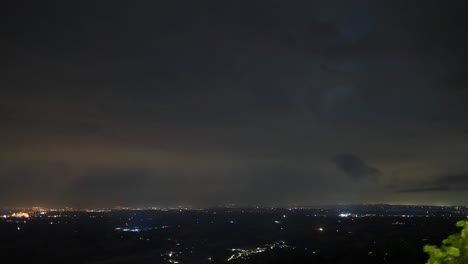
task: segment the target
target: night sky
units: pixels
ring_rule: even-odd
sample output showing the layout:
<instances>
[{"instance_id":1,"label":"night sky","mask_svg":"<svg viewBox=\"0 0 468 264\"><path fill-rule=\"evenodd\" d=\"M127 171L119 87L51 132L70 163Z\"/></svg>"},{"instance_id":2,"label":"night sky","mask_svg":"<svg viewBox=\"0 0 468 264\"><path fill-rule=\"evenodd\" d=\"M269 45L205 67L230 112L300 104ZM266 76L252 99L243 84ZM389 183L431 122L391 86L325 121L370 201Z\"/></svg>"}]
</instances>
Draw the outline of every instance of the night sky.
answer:
<instances>
[{"instance_id":1,"label":"night sky","mask_svg":"<svg viewBox=\"0 0 468 264\"><path fill-rule=\"evenodd\" d=\"M0 109L0 205L70 205L74 206L135 205L171 206L176 205L211 206L232 203L247 205L305 205L353 203L466 204L468 199L468 10L464 1L334 1L111 1L6 1L2 6Z\"/></svg>"}]
</instances>

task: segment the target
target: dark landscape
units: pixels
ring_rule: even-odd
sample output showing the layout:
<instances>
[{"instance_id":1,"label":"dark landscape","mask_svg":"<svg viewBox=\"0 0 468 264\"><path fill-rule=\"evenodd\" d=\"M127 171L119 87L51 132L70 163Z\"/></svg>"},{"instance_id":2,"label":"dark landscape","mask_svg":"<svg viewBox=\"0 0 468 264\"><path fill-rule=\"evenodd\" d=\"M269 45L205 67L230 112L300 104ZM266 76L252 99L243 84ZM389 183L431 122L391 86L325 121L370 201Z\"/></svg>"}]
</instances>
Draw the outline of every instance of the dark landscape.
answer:
<instances>
[{"instance_id":1,"label":"dark landscape","mask_svg":"<svg viewBox=\"0 0 468 264\"><path fill-rule=\"evenodd\" d=\"M15 263L33 263L39 259L42 263L319 263L375 263L424 263L427 257L422 250L424 244L437 244L448 235L456 231L455 222L468 216L468 207L402 206L380 205L360 205L356 206L331 206L319 208L251 208L223 207L207 209L174 208L128 209L62 209L58 210L41 208L27 209L30 213L8 212L0 220L0 253L3 259L11 259Z\"/></svg>"}]
</instances>

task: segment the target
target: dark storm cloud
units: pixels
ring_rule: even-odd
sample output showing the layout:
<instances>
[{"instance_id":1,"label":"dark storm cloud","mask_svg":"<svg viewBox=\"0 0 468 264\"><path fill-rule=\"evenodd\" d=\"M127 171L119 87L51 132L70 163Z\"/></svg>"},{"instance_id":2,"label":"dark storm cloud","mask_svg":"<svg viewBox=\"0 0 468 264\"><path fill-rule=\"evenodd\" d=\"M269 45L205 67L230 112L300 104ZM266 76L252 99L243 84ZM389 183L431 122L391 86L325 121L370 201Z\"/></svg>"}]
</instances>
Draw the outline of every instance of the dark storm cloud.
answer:
<instances>
[{"instance_id":1,"label":"dark storm cloud","mask_svg":"<svg viewBox=\"0 0 468 264\"><path fill-rule=\"evenodd\" d=\"M417 186L412 187L400 188L395 192L399 193L406 193L429 192L435 192L462 191L468 189L468 174L464 173L459 174L455 174L440 176L429 182L422 182Z\"/></svg>"},{"instance_id":2,"label":"dark storm cloud","mask_svg":"<svg viewBox=\"0 0 468 264\"><path fill-rule=\"evenodd\" d=\"M365 178L369 178L373 179L381 173L378 169L367 164L361 159L357 156L353 154L339 154L332 158L332 162L341 170L347 175L352 178L356 179Z\"/></svg>"},{"instance_id":3,"label":"dark storm cloud","mask_svg":"<svg viewBox=\"0 0 468 264\"><path fill-rule=\"evenodd\" d=\"M29 34L13 34L12 38L21 43L35 31L48 33L37 36L35 49L26 48L26 52L19 52L12 68L28 65L35 73L34 83L46 91L50 101L55 102L64 96L59 87L79 86L78 90L91 89L88 98L99 98L93 90L109 87L114 101L124 104L121 108L112 107L110 101L92 101L87 113L95 113L111 123L113 116L120 116L122 122L129 122L137 117L148 125L145 116L153 111L155 121L160 122L176 118L185 122L210 122L229 119L238 120L255 115L282 113L298 109L317 114L325 120L379 122L404 118L441 118L466 112L455 95L441 94L431 89L407 88L415 83L436 88L434 84L426 83L419 76L428 77L427 71L435 71L431 78L445 78L451 71L443 70L450 61L438 61L444 67L434 68L424 66L426 60L439 60L425 55L433 54L433 50L425 51L417 47L434 46L451 54L457 52L449 49L453 42L460 42L457 36L442 43L430 41L439 39L451 25L448 17L432 14L440 7L430 3L406 7L403 3L386 3L389 12L370 1L358 4L339 3L355 14L336 10L329 14L331 8L327 3L300 1L286 5L278 1L267 5L255 2L232 4L211 3L209 13L203 6L187 2L183 6L157 4L128 6L120 2L108 7L105 3L94 4L88 12L86 2L73 8L63 5L56 7L67 12L43 11L49 16L32 16L20 25ZM53 63L40 61L43 56L59 56ZM68 122L90 119L85 112ZM48 121L60 124L65 118L51 116ZM17 85L29 82L11 75ZM314 76L324 65L330 69ZM87 92L78 92L78 98L86 98ZM75 109L58 105L59 111ZM422 101L419 94L424 92L428 95ZM415 37L422 34L425 38L423 42ZM31 57L27 52L42 53ZM34 22L35 18L43 20L43 24ZM421 17L418 21L413 18L414 13ZM449 31L457 35L459 28ZM387 55L390 47L395 54ZM76 45L70 45L76 40L82 40ZM430 34L431 25L437 30ZM401 77L392 78L388 72ZM139 92L129 93L137 87ZM22 122L34 122L28 118ZM425 33L417 34L423 28ZM375 87L382 87L377 93ZM35 115L27 112L25 116Z\"/></svg>"},{"instance_id":4,"label":"dark storm cloud","mask_svg":"<svg viewBox=\"0 0 468 264\"><path fill-rule=\"evenodd\" d=\"M449 175L438 178L435 182L435 183L440 184L448 184L456 186L467 186L468 188L468 173L465 173L461 174Z\"/></svg>"},{"instance_id":5,"label":"dark storm cloud","mask_svg":"<svg viewBox=\"0 0 468 264\"><path fill-rule=\"evenodd\" d=\"M433 189L466 185L465 175L426 178L448 167L456 171L468 170L462 159L468 152L467 124L468 110L466 33L467 23L465 1L345 1L252 1L186 1L176 2L140 1L133 3L126 1L29 2L7 1L6 30L2 34L0 44L6 54L1 62L0 119L0 159L17 165L0 175L13 199L25 184L31 196L47 196L47 191L34 191L35 184L45 190L52 186L64 193L63 200L76 201L86 197L91 202L101 199L125 201L170 203L189 201L210 204L241 199L247 203L297 200L310 204L329 195L359 196L367 183L373 191L382 187L387 191ZM404 181L406 177L410 183L387 190L378 184ZM365 200L385 199L385 194L370 194ZM53 162L68 164L68 168L54 168ZM339 154L345 148L361 154ZM345 184L336 167L350 179ZM45 164L30 165L27 160L35 159ZM447 199L459 197L446 190ZM360 157L372 157L371 165ZM383 181L354 181L377 178Z\"/></svg>"},{"instance_id":6,"label":"dark storm cloud","mask_svg":"<svg viewBox=\"0 0 468 264\"><path fill-rule=\"evenodd\" d=\"M454 193L458 193L462 195L468 190L468 186L455 186L451 187L443 186L434 186L430 187L419 187L421 188L415 187L417 188L403 189L397 190L396 193L425 193L442 192L446 194L451 192Z\"/></svg>"},{"instance_id":7,"label":"dark storm cloud","mask_svg":"<svg viewBox=\"0 0 468 264\"><path fill-rule=\"evenodd\" d=\"M415 193L434 192L446 192L452 190L448 187L441 186L438 186L434 187L424 187L418 188L402 189L397 191L397 193Z\"/></svg>"}]
</instances>

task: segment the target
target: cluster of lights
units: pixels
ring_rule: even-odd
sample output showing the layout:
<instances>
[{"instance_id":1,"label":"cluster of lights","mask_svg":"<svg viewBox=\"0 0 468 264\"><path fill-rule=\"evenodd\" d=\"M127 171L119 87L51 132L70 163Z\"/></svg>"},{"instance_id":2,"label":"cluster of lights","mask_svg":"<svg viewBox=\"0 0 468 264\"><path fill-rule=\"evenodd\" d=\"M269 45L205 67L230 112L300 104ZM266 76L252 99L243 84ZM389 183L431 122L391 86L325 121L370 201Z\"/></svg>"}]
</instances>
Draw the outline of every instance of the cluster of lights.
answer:
<instances>
[{"instance_id":1,"label":"cluster of lights","mask_svg":"<svg viewBox=\"0 0 468 264\"><path fill-rule=\"evenodd\" d=\"M18 213L14 213L10 215L10 217L17 218L30 218L30 215L28 213L22 212L16 212Z\"/></svg>"},{"instance_id":2,"label":"cluster of lights","mask_svg":"<svg viewBox=\"0 0 468 264\"><path fill-rule=\"evenodd\" d=\"M141 232L141 229L139 228L115 228L115 230L126 232Z\"/></svg>"},{"instance_id":3,"label":"cluster of lights","mask_svg":"<svg viewBox=\"0 0 468 264\"><path fill-rule=\"evenodd\" d=\"M227 260L228 262L233 260L240 259L244 259L250 256L250 255L257 254L270 250L277 248L291 248L290 246L286 245L284 241L280 241L272 244L267 244L261 247L258 247L254 249L236 249L234 248L230 250L237 253L230 256Z\"/></svg>"}]
</instances>

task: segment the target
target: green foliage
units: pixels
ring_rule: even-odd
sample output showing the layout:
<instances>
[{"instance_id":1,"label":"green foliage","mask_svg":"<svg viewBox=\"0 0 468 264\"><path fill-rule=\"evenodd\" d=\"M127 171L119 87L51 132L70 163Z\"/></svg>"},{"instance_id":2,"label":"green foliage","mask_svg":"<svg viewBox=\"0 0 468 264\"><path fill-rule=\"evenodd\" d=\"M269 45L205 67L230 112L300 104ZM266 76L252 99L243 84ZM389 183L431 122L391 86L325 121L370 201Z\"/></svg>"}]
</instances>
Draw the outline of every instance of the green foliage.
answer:
<instances>
[{"instance_id":1,"label":"green foliage","mask_svg":"<svg viewBox=\"0 0 468 264\"><path fill-rule=\"evenodd\" d=\"M454 234L443 240L440 247L432 245L425 245L423 250L429 255L429 259L425 264L468 264L468 221L460 221L456 223L456 226L462 228L460 234Z\"/></svg>"}]
</instances>

